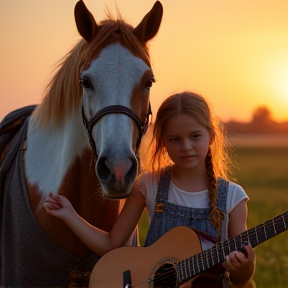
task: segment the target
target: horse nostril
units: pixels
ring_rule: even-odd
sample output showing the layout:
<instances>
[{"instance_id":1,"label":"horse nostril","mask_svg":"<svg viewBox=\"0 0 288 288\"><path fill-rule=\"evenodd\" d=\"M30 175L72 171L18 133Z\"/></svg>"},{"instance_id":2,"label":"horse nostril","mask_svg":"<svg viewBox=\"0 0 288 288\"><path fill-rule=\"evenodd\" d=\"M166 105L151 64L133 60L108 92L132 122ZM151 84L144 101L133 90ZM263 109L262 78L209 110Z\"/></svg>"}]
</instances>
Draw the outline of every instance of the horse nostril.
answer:
<instances>
[{"instance_id":1,"label":"horse nostril","mask_svg":"<svg viewBox=\"0 0 288 288\"><path fill-rule=\"evenodd\" d=\"M100 157L97 162L96 167L96 173L98 177L101 181L108 181L111 176L111 172L109 168L108 168L106 164L107 158L108 157Z\"/></svg>"},{"instance_id":2,"label":"horse nostril","mask_svg":"<svg viewBox=\"0 0 288 288\"><path fill-rule=\"evenodd\" d=\"M126 175L127 179L135 179L135 178L138 173L138 161L134 158L130 158L130 159L132 163L132 164L129 170L127 171Z\"/></svg>"}]
</instances>

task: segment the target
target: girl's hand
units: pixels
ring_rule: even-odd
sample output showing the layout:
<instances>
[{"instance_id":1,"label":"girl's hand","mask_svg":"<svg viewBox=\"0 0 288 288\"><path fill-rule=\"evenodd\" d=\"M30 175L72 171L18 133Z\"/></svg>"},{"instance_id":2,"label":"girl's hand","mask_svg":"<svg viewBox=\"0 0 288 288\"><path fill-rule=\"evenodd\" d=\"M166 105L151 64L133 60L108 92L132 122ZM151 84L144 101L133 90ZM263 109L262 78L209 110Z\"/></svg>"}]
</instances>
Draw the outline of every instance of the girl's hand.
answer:
<instances>
[{"instance_id":1,"label":"girl's hand","mask_svg":"<svg viewBox=\"0 0 288 288\"><path fill-rule=\"evenodd\" d=\"M51 215L61 219L65 221L74 211L74 209L70 201L65 197L61 195L55 195L55 196L51 193L50 193L45 197L44 207L47 213Z\"/></svg>"},{"instance_id":2,"label":"girl's hand","mask_svg":"<svg viewBox=\"0 0 288 288\"><path fill-rule=\"evenodd\" d=\"M255 253L250 244L249 244L245 246L244 247L247 253L247 256L242 253L243 252L236 251L232 252L228 255L226 257L226 261L222 264L225 269L230 273L231 279L232 281L232 275L243 275L247 274L248 271L252 271L252 275L248 275L247 276L247 282L251 276L252 276L254 271L255 259Z\"/></svg>"}]
</instances>

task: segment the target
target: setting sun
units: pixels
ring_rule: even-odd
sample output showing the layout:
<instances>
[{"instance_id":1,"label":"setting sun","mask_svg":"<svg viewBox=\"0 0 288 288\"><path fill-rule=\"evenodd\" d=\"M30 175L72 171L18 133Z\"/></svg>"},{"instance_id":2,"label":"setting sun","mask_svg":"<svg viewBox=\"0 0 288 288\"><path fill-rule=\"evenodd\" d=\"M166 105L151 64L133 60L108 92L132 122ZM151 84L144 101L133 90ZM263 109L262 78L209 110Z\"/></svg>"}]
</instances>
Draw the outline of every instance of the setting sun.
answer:
<instances>
[{"instance_id":1,"label":"setting sun","mask_svg":"<svg viewBox=\"0 0 288 288\"><path fill-rule=\"evenodd\" d=\"M281 101L282 101L287 104L288 104L288 58L287 61L281 61L281 63L280 64L280 60L275 70L274 80L271 82L276 86L274 87L276 94L275 92L275 97L279 97ZM288 110L287 113L288 115Z\"/></svg>"},{"instance_id":2,"label":"setting sun","mask_svg":"<svg viewBox=\"0 0 288 288\"><path fill-rule=\"evenodd\" d=\"M263 88L267 88L267 97L269 96L271 99L269 107L273 107L274 112L273 114L276 119L288 119L288 108L287 110L288 104L288 58L287 54L283 53L276 54L278 55L274 55L269 59L267 59L267 62L262 72L265 76L262 78L266 81L263 81Z\"/></svg>"}]
</instances>

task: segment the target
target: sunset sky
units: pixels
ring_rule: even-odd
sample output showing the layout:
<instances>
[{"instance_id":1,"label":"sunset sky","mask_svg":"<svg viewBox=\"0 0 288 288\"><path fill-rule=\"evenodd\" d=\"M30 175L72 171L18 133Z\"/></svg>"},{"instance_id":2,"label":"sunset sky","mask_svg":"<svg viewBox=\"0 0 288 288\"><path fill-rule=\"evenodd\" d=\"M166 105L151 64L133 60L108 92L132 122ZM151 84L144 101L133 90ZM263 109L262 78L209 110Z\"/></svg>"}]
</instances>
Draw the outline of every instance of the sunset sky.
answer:
<instances>
[{"instance_id":1,"label":"sunset sky","mask_svg":"<svg viewBox=\"0 0 288 288\"><path fill-rule=\"evenodd\" d=\"M253 111L260 106L268 106L274 119L278 121L288 120L288 0L162 0L164 11L163 20L158 34L151 44L150 49L156 82L151 91L151 99L154 116L160 104L168 95L185 90L191 90L201 94L211 102L215 111L223 121L231 120L250 121ZM0 59L0 120L9 112L22 106L41 103L42 95L50 75L57 63L78 41L79 37L74 20L74 6L78 0L0 0L0 30L1 34ZM98 22L105 18L105 10L109 9L116 16L115 7L117 6L125 20L135 27L153 6L155 0L83 0Z\"/></svg>"}]
</instances>

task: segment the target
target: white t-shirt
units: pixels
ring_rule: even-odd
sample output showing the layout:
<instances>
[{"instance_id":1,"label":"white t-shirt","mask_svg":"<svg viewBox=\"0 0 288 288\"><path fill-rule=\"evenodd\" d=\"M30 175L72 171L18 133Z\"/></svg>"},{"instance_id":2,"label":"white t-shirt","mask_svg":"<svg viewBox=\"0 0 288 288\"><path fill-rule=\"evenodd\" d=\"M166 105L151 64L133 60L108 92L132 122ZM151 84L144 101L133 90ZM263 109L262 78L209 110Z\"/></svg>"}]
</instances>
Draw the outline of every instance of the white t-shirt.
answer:
<instances>
[{"instance_id":1,"label":"white t-shirt","mask_svg":"<svg viewBox=\"0 0 288 288\"><path fill-rule=\"evenodd\" d=\"M209 208L209 201L208 190L201 191L197 192L187 192L180 189L170 180L169 190L168 195L168 202L176 204L182 206L193 208ZM148 211L150 220L151 221L154 214L155 205L155 201L158 185L157 187L156 177L153 177L153 174L146 172L137 180L137 182L142 193L146 199L146 207ZM246 193L241 186L233 182L229 182L227 196L227 201L226 208L227 216L243 199L250 199Z\"/></svg>"}]
</instances>

